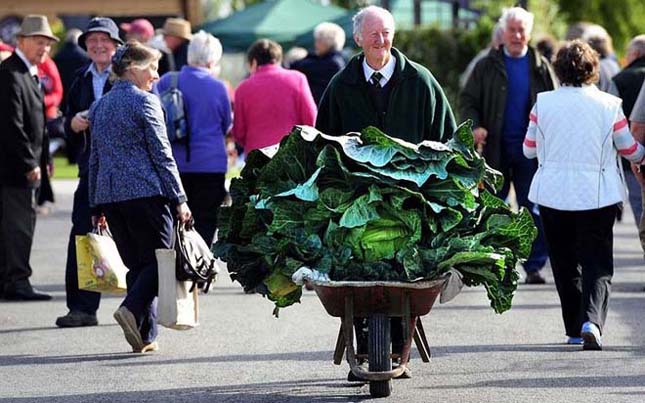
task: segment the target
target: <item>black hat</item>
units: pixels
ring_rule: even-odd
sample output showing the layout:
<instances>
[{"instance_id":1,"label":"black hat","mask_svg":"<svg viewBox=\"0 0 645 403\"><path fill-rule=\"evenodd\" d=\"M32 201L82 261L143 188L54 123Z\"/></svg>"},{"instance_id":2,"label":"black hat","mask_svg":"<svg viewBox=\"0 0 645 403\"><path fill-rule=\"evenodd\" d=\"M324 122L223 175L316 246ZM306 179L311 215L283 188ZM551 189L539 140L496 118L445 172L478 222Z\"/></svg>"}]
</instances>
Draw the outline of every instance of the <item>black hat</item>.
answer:
<instances>
[{"instance_id":1,"label":"black hat","mask_svg":"<svg viewBox=\"0 0 645 403\"><path fill-rule=\"evenodd\" d=\"M103 17L94 17L89 23L86 29L83 33L78 39L79 46L85 50L87 50L85 43L86 36L93 32L102 32L108 34L113 41L118 45L124 45L123 41L120 39L118 27L112 19Z\"/></svg>"}]
</instances>

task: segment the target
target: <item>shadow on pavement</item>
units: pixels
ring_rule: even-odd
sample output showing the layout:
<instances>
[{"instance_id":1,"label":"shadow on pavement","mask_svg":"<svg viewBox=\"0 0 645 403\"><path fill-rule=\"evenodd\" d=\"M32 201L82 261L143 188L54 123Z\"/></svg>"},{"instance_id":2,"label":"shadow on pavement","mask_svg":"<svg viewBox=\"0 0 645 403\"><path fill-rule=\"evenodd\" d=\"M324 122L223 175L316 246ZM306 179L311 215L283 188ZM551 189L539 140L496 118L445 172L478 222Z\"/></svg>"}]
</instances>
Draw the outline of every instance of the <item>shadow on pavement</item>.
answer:
<instances>
[{"instance_id":1,"label":"shadow on pavement","mask_svg":"<svg viewBox=\"0 0 645 403\"><path fill-rule=\"evenodd\" d=\"M474 345L452 346L431 346L431 350L433 357L446 356L457 354L484 353L507 352L535 352L558 353L565 352L569 353L582 352L581 346L577 345L557 344L512 344L507 345ZM626 352L641 356L645 355L645 346L614 346L611 345L602 347L605 352Z\"/></svg>"},{"instance_id":2,"label":"shadow on pavement","mask_svg":"<svg viewBox=\"0 0 645 403\"><path fill-rule=\"evenodd\" d=\"M483 388L519 388L523 389L540 388L603 388L608 387L612 388L627 387L643 387L643 376L630 375L622 376L586 376L564 377L542 378L512 378L500 380L479 382L467 384L451 385L439 385L425 388L430 389L460 389Z\"/></svg>"},{"instance_id":3,"label":"shadow on pavement","mask_svg":"<svg viewBox=\"0 0 645 403\"><path fill-rule=\"evenodd\" d=\"M150 357L143 354L123 353L103 353L99 354L75 355L51 356L17 355L12 355L0 356L0 367L5 366L32 365L69 364L76 364L82 362L89 362L112 361L131 359L135 359L145 357Z\"/></svg>"},{"instance_id":4,"label":"shadow on pavement","mask_svg":"<svg viewBox=\"0 0 645 403\"><path fill-rule=\"evenodd\" d=\"M60 331L64 331L67 329L61 329L54 325L45 327L21 328L9 329L4 330L0 330L0 334L4 334L17 333L26 332L51 330L60 329ZM115 323L110 323L108 324L101 324L97 327L113 327L118 325ZM69 329L75 329L73 328L66 328Z\"/></svg>"},{"instance_id":5,"label":"shadow on pavement","mask_svg":"<svg viewBox=\"0 0 645 403\"><path fill-rule=\"evenodd\" d=\"M331 362L333 359L333 351L316 351L314 352L301 352L285 353L263 354L245 354L203 357L195 357L178 359L164 360L157 360L148 362L120 363L110 365L116 367L121 366L128 367L146 365L168 365L187 364L189 365L197 363L255 362L304 361L327 361Z\"/></svg>"},{"instance_id":6,"label":"shadow on pavement","mask_svg":"<svg viewBox=\"0 0 645 403\"><path fill-rule=\"evenodd\" d=\"M213 402L238 402L242 403L271 402L287 403L296 402L360 402L369 398L368 394L359 390L353 393L337 393L339 388L347 387L355 390L355 384L344 383L336 379L321 379L315 380L303 379L290 381L258 383L239 385L228 385L213 387L202 387L144 391L101 393L60 396L50 396L23 398L0 398L0 403L61 403L86 402L97 403L101 402L110 403L130 402L145 403L161 403L170 402L175 403L188 402L192 403Z\"/></svg>"}]
</instances>

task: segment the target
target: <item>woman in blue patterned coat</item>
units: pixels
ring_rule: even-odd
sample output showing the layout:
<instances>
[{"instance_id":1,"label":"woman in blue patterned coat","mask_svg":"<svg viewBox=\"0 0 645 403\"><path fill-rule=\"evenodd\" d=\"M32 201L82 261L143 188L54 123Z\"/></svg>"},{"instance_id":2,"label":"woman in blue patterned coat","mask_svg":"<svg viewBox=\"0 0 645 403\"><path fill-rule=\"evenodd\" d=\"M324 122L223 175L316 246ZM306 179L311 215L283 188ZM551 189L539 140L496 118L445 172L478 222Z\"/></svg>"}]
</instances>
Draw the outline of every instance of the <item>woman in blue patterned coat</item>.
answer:
<instances>
[{"instance_id":1,"label":"woman in blue patterned coat","mask_svg":"<svg viewBox=\"0 0 645 403\"><path fill-rule=\"evenodd\" d=\"M127 277L128 294L114 316L124 332L125 337L135 353L157 350L156 298L158 281L155 248L170 248L173 229L173 209L180 221L185 222L192 217L186 202L186 197L166 133L162 109L159 99L150 92L153 82L158 79L157 67L160 53L137 42L130 42L117 51L112 60L112 71L117 77L112 90L92 106L89 113L92 133L89 169L89 198L93 213L93 224L102 226L108 223L120 254L129 271Z\"/></svg>"}]
</instances>

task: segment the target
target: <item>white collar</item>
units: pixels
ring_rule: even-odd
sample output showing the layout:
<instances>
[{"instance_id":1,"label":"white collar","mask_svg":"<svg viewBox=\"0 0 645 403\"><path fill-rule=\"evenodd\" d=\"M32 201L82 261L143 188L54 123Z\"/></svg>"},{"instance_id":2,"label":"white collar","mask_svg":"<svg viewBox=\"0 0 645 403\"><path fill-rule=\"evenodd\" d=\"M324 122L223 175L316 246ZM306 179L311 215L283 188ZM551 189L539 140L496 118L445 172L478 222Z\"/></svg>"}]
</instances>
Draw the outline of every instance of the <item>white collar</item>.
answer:
<instances>
[{"instance_id":1,"label":"white collar","mask_svg":"<svg viewBox=\"0 0 645 403\"><path fill-rule=\"evenodd\" d=\"M504 54L510 58L519 59L519 58L523 58L528 52L528 46L525 46L520 56L512 56L504 46L503 48Z\"/></svg>"},{"instance_id":2,"label":"white collar","mask_svg":"<svg viewBox=\"0 0 645 403\"><path fill-rule=\"evenodd\" d=\"M37 75L38 75L38 71L37 66L34 65L30 63L24 54L19 48L15 48L15 52L23 62L25 64L29 71L32 76Z\"/></svg>"},{"instance_id":3,"label":"white collar","mask_svg":"<svg viewBox=\"0 0 645 403\"><path fill-rule=\"evenodd\" d=\"M364 57L362 65L366 81L370 81L373 73L377 71L383 75L380 81L381 87L385 86L390 79L394 73L395 68L396 64L396 59L392 53L390 59L384 67L379 70L375 70L370 67Z\"/></svg>"}]
</instances>

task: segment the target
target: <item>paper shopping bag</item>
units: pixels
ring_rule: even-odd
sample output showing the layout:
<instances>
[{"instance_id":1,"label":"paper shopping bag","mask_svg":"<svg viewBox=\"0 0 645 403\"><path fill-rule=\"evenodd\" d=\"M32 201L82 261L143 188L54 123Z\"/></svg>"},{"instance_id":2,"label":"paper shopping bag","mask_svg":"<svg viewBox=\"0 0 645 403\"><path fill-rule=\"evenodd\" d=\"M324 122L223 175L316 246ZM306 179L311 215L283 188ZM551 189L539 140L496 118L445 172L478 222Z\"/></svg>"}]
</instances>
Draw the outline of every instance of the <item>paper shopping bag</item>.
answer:
<instances>
[{"instance_id":1,"label":"paper shopping bag","mask_svg":"<svg viewBox=\"0 0 645 403\"><path fill-rule=\"evenodd\" d=\"M195 286L192 292L190 290L193 284L191 281L178 281L176 278L175 266L176 268L176 252L172 249L157 249L155 252L158 265L158 301L157 305L158 323L165 327L177 330L187 330L198 326L198 290Z\"/></svg>"},{"instance_id":2,"label":"paper shopping bag","mask_svg":"<svg viewBox=\"0 0 645 403\"><path fill-rule=\"evenodd\" d=\"M128 269L124 264L120 256L113 240L110 236L89 233L84 236L76 236L77 271L78 275L78 283L79 289L109 294L124 294L127 288L126 281L126 276Z\"/></svg>"}]
</instances>

